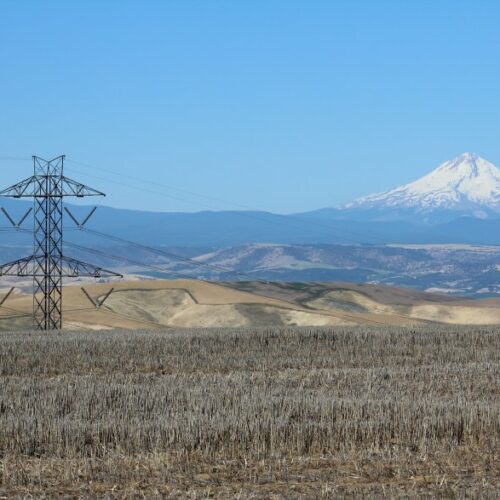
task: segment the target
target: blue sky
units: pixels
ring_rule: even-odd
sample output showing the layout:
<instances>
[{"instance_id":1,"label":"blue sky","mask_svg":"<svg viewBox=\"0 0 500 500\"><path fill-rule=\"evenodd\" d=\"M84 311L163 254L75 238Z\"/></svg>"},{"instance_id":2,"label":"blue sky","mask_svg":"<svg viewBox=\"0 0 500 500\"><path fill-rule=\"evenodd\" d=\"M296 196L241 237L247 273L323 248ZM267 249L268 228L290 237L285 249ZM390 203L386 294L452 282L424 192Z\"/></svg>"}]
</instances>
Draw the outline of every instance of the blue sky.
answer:
<instances>
[{"instance_id":1,"label":"blue sky","mask_svg":"<svg viewBox=\"0 0 500 500\"><path fill-rule=\"evenodd\" d=\"M379 1L260 0L220 1L88 0L56 1L0 0L0 158L65 155L80 164L67 162L67 174L108 192L107 205L132 208L187 211L251 207L285 213L337 205L364 194L387 189L425 174L440 163L465 151L474 151L500 166L500 61L500 2L451 0ZM0 184L4 187L30 174L30 162L0 160Z\"/></svg>"}]
</instances>

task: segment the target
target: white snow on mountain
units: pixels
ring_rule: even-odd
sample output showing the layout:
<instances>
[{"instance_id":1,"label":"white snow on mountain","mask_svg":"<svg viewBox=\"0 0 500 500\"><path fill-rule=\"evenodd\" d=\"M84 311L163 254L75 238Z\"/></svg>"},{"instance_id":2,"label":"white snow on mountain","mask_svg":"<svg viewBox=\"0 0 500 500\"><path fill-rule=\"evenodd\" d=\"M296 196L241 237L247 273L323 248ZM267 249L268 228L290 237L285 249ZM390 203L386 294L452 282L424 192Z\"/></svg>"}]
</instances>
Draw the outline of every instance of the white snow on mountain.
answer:
<instances>
[{"instance_id":1,"label":"white snow on mountain","mask_svg":"<svg viewBox=\"0 0 500 500\"><path fill-rule=\"evenodd\" d=\"M487 208L500 212L500 169L484 159L472 153L464 153L458 157L444 163L427 175L411 183L396 188L386 192L370 195L356 200L343 206L346 209L360 209L381 208L404 209L410 208L419 211L427 211L437 209L445 209L454 210Z\"/></svg>"}]
</instances>

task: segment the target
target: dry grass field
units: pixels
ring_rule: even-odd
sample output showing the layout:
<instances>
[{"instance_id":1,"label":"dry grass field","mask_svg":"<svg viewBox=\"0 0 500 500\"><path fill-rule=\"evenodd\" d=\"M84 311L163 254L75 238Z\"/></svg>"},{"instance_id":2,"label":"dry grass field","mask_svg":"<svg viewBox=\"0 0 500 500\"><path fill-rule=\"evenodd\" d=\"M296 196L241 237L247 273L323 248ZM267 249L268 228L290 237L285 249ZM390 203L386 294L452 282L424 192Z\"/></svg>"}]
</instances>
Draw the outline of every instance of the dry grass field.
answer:
<instances>
[{"instance_id":1,"label":"dry grass field","mask_svg":"<svg viewBox=\"0 0 500 500\"><path fill-rule=\"evenodd\" d=\"M500 327L431 326L418 328L337 326L308 328L281 327L184 330L89 331L48 333L0 332L0 497L83 497L134 498L153 497L192 498L323 498L373 496L404 497L496 497L500 487Z\"/></svg>"},{"instance_id":2,"label":"dry grass field","mask_svg":"<svg viewBox=\"0 0 500 500\"><path fill-rule=\"evenodd\" d=\"M69 329L153 328L176 327L236 327L264 325L307 325L316 326L347 324L354 324L358 322L341 311L319 311L289 301L238 290L228 286L194 280L143 280L145 281L120 282L112 284L90 284L84 286L94 299L103 297L113 285L115 290L101 309L96 310L82 292L80 286L65 286L63 303L65 322L65 326ZM0 330L9 330L15 327L27 329L31 326L30 314L32 306L32 297L26 293L19 293L10 298L5 304L6 308L0 308Z\"/></svg>"},{"instance_id":3,"label":"dry grass field","mask_svg":"<svg viewBox=\"0 0 500 500\"><path fill-rule=\"evenodd\" d=\"M93 329L102 330L118 328L134 329L145 328L204 328L215 327L296 326L384 325L414 327L431 323L466 324L500 324L500 299L470 300L385 286L338 283L280 283L246 282L221 283L192 280L144 280L140 281L123 281L112 284L85 284L85 288L94 299L103 298L113 285L114 291L103 306L97 311L78 285L65 287L63 300L65 327L70 330L81 329ZM9 298L0 310L0 330L26 329L31 327L32 298L26 288L23 293L17 293ZM8 285L3 292L10 290Z\"/></svg>"}]
</instances>

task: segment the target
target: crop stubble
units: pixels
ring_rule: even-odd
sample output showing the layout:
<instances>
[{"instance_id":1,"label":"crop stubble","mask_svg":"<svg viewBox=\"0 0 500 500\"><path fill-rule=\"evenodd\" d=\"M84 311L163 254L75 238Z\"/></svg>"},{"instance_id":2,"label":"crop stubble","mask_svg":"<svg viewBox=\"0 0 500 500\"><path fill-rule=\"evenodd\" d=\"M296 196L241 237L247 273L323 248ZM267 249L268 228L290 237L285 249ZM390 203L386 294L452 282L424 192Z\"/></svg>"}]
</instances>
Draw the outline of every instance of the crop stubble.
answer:
<instances>
[{"instance_id":1,"label":"crop stubble","mask_svg":"<svg viewBox=\"0 0 500 500\"><path fill-rule=\"evenodd\" d=\"M494 494L499 485L500 463L498 448L500 433L500 328L488 327L442 327L419 329L359 327L87 332L69 333L0 333L0 493L7 495L80 495L201 497L205 496L280 497L356 495L363 494L415 495L440 493L445 495Z\"/></svg>"}]
</instances>

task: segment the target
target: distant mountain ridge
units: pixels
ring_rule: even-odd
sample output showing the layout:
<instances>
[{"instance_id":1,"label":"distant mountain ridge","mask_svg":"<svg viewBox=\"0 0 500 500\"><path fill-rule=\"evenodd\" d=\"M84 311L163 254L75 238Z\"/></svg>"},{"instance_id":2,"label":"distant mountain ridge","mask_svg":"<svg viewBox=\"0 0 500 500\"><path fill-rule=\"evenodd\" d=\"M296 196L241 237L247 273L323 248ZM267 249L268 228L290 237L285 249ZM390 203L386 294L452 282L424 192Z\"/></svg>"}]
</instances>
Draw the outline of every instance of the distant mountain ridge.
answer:
<instances>
[{"instance_id":1,"label":"distant mountain ridge","mask_svg":"<svg viewBox=\"0 0 500 500\"><path fill-rule=\"evenodd\" d=\"M85 227L148 245L179 247L217 248L260 243L299 244L328 244L445 243L461 243L481 245L500 245L500 178L499 169L476 155L468 153L442 165L422 179L378 195L367 196L340 208L327 208L300 214L281 215L255 211L206 211L194 213L168 212L147 212L101 206ZM66 240L89 246L106 244L106 240L94 234L76 231L65 235ZM0 235L0 244L3 248L30 244L30 234L5 232ZM0 197L0 205L6 207L18 221L31 203ZM90 208L78 206L71 208L79 220L84 219ZM65 227L75 227L69 218L65 216ZM32 220L26 220L24 227L32 228ZM7 219L3 218L0 227L9 226Z\"/></svg>"},{"instance_id":2,"label":"distant mountain ridge","mask_svg":"<svg viewBox=\"0 0 500 500\"><path fill-rule=\"evenodd\" d=\"M490 214L500 214L500 169L486 160L473 153L465 153L452 160L447 161L425 176L411 183L380 193L369 195L355 200L342 206L341 210L376 211L413 211L417 213L430 213L441 210L458 212L485 219Z\"/></svg>"}]
</instances>

